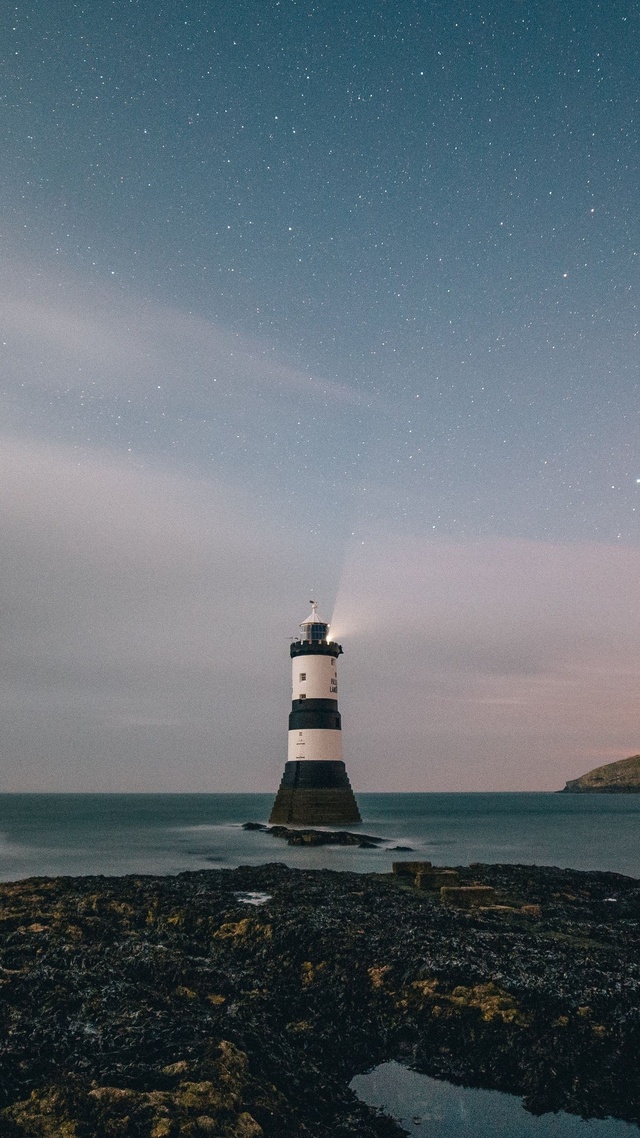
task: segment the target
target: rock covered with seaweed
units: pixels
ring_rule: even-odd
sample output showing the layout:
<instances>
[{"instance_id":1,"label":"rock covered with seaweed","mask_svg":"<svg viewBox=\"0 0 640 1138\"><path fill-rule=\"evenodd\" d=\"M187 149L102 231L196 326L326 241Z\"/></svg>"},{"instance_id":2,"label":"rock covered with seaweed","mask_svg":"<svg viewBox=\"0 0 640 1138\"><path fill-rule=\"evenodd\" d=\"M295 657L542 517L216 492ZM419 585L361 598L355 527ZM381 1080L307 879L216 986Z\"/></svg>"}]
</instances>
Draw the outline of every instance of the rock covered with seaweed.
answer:
<instances>
[{"instance_id":1,"label":"rock covered with seaweed","mask_svg":"<svg viewBox=\"0 0 640 1138\"><path fill-rule=\"evenodd\" d=\"M405 877L295 870L275 864L159 877L34 879L0 886L1 969L0 1134L9 1138L33 1136L163 1138L221 1135L230 1138L374 1138L402 1133L395 1123L358 1102L347 1085L354 1074L393 1057L438 1077L520 1093L532 1111L557 1110L640 1121L636 1055L640 1044L640 882L618 875L521 866L458 867L459 888L480 887L495 901L487 908L460 909Z\"/></svg>"}]
</instances>

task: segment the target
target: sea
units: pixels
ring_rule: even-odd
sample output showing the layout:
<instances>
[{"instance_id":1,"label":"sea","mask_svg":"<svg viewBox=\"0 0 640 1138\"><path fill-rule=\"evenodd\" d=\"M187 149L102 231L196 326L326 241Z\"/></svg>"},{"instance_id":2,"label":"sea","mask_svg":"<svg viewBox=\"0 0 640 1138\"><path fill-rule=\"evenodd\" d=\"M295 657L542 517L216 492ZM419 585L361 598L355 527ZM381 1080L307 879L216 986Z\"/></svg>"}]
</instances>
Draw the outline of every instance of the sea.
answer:
<instances>
[{"instance_id":1,"label":"sea","mask_svg":"<svg viewBox=\"0 0 640 1138\"><path fill-rule=\"evenodd\" d=\"M640 795L580 795L549 793L370 793L357 795L363 821L357 831L384 839L376 850L356 847L290 847L267 832L243 830L243 822L267 822L274 797L269 794L14 794L0 794L0 880L13 880L33 876L76 875L175 874L190 870L279 862L298 868L326 868L362 872L388 872L400 846L409 847L418 858L449 866L480 862L549 865L586 870L605 870L640 877Z\"/></svg>"},{"instance_id":2,"label":"sea","mask_svg":"<svg viewBox=\"0 0 640 1138\"><path fill-rule=\"evenodd\" d=\"M640 795L579 795L548 793L357 794L364 823L356 831L383 839L377 848L341 847L290 847L266 831L242 829L245 822L267 823L273 794L0 794L0 880L7 881L36 876L78 875L175 874L185 871L280 862L296 868L326 868L342 871L389 873L392 861L405 856L397 847L436 864L455 866L474 862L549 865L585 870L605 870L640 878ZM640 1128L615 1119L584 1120L562 1113L533 1117L515 1096L438 1081L390 1061L352 1080L352 1089L365 1101L392 1114L414 1138L640 1138Z\"/></svg>"}]
</instances>

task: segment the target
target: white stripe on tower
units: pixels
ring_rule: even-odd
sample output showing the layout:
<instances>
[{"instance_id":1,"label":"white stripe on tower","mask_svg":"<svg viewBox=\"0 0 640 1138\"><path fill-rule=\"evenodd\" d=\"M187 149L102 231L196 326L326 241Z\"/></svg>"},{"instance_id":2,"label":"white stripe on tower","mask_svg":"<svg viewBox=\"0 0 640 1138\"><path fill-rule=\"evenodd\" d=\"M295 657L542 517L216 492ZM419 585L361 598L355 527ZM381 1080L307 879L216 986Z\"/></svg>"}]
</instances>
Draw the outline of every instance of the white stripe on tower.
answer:
<instances>
[{"instance_id":1,"label":"white stripe on tower","mask_svg":"<svg viewBox=\"0 0 640 1138\"><path fill-rule=\"evenodd\" d=\"M292 661L292 702L301 699L329 699L337 701L337 655L310 655L300 656L296 655ZM301 642L301 650L304 651L304 644Z\"/></svg>"},{"instance_id":2,"label":"white stripe on tower","mask_svg":"<svg viewBox=\"0 0 640 1138\"><path fill-rule=\"evenodd\" d=\"M338 708L337 659L342 650L341 646L328 640L329 626L319 618L315 600L310 615L301 625L302 637L291 645L292 665L292 707L289 723L288 750L287 761L342 761L342 746L341 723Z\"/></svg>"},{"instance_id":3,"label":"white stripe on tower","mask_svg":"<svg viewBox=\"0 0 640 1138\"><path fill-rule=\"evenodd\" d=\"M287 761L307 760L316 761L342 761L342 739L340 730L321 729L307 729L297 730L289 730Z\"/></svg>"}]
</instances>

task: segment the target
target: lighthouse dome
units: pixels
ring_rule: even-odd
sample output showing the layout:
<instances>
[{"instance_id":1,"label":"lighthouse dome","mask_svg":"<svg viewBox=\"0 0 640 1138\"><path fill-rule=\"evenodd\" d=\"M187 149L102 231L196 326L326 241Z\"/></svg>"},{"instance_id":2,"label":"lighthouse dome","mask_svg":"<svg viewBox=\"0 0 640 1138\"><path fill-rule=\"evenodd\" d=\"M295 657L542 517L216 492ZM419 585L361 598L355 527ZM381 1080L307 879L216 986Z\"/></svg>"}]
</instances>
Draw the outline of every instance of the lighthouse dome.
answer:
<instances>
[{"instance_id":1,"label":"lighthouse dome","mask_svg":"<svg viewBox=\"0 0 640 1138\"><path fill-rule=\"evenodd\" d=\"M312 611L305 621L300 625L302 632L302 640L306 642L311 642L316 643L326 641L329 629L328 623L322 621L317 612L317 602L311 601L312 607Z\"/></svg>"}]
</instances>

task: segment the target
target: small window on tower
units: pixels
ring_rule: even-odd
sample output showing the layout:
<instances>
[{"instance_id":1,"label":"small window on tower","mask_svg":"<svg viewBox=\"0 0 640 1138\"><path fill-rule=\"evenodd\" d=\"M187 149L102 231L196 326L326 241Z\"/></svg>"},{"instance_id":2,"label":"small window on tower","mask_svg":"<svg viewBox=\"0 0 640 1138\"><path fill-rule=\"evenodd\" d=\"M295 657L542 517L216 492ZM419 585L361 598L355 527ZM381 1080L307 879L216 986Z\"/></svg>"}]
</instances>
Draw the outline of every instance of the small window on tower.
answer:
<instances>
[{"instance_id":1,"label":"small window on tower","mask_svg":"<svg viewBox=\"0 0 640 1138\"><path fill-rule=\"evenodd\" d=\"M306 679L306 673L304 672L299 674L299 678L300 682L305 681Z\"/></svg>"},{"instance_id":2,"label":"small window on tower","mask_svg":"<svg viewBox=\"0 0 640 1138\"><path fill-rule=\"evenodd\" d=\"M301 700L305 700L306 698L306 694L304 693L300 693L299 695L299 699Z\"/></svg>"}]
</instances>

